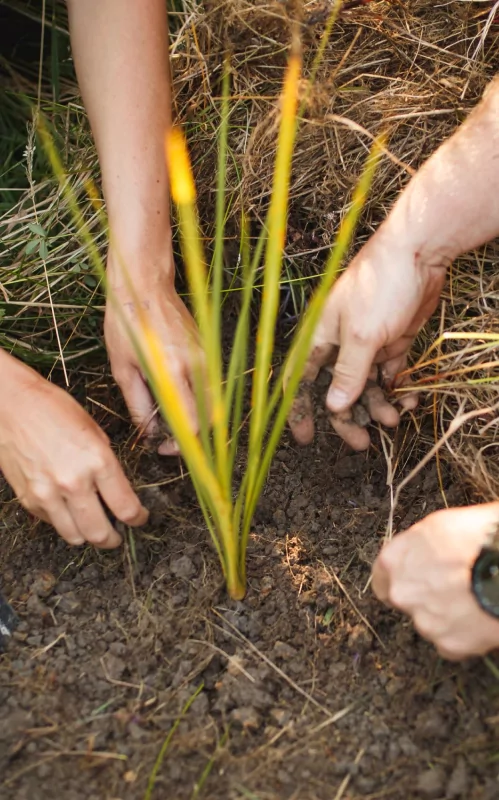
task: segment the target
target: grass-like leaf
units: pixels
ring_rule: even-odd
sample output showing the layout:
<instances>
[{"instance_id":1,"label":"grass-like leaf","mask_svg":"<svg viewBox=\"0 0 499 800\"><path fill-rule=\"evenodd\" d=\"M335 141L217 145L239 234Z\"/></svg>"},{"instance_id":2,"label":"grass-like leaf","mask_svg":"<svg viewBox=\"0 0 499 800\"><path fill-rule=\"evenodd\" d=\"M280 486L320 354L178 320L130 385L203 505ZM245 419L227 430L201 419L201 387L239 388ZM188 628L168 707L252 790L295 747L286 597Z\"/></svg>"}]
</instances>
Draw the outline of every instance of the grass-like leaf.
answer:
<instances>
[{"instance_id":1,"label":"grass-like leaf","mask_svg":"<svg viewBox=\"0 0 499 800\"><path fill-rule=\"evenodd\" d=\"M230 108L228 64L224 70L219 141L215 245L211 266L207 265L199 229L195 186L185 140L179 128L167 132L165 147L172 196L177 208L186 276L206 362L195 365L193 379L200 429L196 433L173 377L160 340L140 302L138 307L138 326L133 330L108 286L108 301L114 304L138 354L143 371L183 455L224 572L230 596L241 600L246 590L246 550L254 513L303 371L315 327L349 245L372 180L381 145L375 144L338 234L323 275L294 338L278 378L272 382L276 323L278 314L293 149L299 118L298 110L301 62L298 52L291 53L282 92L276 160L269 211L252 254L250 250L249 223L242 215L240 248L242 288L240 307L226 372L222 352L223 257L226 210L226 170ZM99 278L107 285L104 265L47 129L41 123L40 134L56 175L59 179L79 233ZM234 470L245 419L244 397L249 384L252 405L247 414L247 445L242 476L235 485ZM255 293L256 276L263 259L263 291L260 304L255 347L250 346L250 319ZM105 216L93 185L86 187L94 209L106 227ZM123 273L133 297L131 276L123 263ZM335 4L332 22L340 4Z\"/></svg>"}]
</instances>

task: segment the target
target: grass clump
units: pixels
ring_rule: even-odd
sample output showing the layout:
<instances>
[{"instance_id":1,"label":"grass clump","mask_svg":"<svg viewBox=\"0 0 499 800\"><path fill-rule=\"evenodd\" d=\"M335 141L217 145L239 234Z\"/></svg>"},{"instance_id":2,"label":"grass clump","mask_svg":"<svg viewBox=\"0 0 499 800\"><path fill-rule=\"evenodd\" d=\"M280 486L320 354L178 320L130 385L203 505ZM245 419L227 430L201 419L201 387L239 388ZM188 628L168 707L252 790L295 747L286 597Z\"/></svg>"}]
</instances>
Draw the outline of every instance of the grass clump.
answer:
<instances>
[{"instance_id":1,"label":"grass clump","mask_svg":"<svg viewBox=\"0 0 499 800\"><path fill-rule=\"evenodd\" d=\"M195 186L185 140L178 127L166 135L166 152L173 199L177 208L187 280L206 364L199 364L193 381L200 429L198 436L182 401L160 343L145 310L140 311L138 337L121 317L137 350L147 379L188 467L210 534L220 559L230 597L242 600L246 590L246 549L256 506L300 381L314 331L326 299L348 247L373 175L378 154L372 153L339 230L337 241L326 263L323 276L292 341L279 378L271 385L276 326L280 300L280 287L286 231L293 146L297 130L301 61L297 51L290 56L281 97L277 151L268 213L253 254L250 249L247 223L242 219L240 253L243 281L238 318L226 372L222 351L223 252L226 205L227 142L230 112L229 71L225 73L219 142L217 207L214 254L208 269L198 225ZM61 181L83 241L100 279L105 280L105 272L101 257L46 128L40 130L54 168ZM234 471L244 420L245 384L250 383L251 405L247 420L248 440L244 471L236 486ZM263 288L258 318L254 361L249 360L250 317L258 272ZM88 191L98 213L103 211L91 185Z\"/></svg>"},{"instance_id":2,"label":"grass clump","mask_svg":"<svg viewBox=\"0 0 499 800\"><path fill-rule=\"evenodd\" d=\"M282 94L279 131L269 211L255 252L251 258L244 223L240 250L244 280L240 309L227 371L223 376L221 326L226 153L227 126L229 114L228 97L224 98L219 153L219 178L215 251L210 271L206 268L197 221L194 184L183 137L178 128L168 136L166 148L173 198L177 206L187 275L207 362L205 376L199 375L196 393L201 432L199 440L191 431L188 419L177 398L159 349L154 346L154 332L149 331L149 369L158 401L187 462L207 523L220 558L231 598L242 599L246 586L245 555L253 516L276 448L299 383L315 325L349 243L374 170L374 157L370 160L327 263L325 273L291 344L281 377L270 387L275 329L277 320L288 205L292 155L297 125L298 95L301 65L297 54L290 57ZM251 408L248 421L248 439L245 470L238 486L234 486L234 467L243 421L243 399L246 381L251 383ZM254 361L248 359L249 323L254 287L262 249L264 249L262 276L263 290L258 320Z\"/></svg>"}]
</instances>

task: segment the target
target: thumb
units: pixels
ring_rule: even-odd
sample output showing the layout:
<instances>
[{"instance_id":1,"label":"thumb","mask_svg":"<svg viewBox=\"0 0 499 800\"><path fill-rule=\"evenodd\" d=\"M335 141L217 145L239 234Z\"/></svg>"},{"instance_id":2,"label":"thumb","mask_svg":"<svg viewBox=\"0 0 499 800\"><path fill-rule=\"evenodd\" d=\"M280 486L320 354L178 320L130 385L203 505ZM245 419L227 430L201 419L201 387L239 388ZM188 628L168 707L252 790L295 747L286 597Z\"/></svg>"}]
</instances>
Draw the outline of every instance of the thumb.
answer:
<instances>
[{"instance_id":1,"label":"thumb","mask_svg":"<svg viewBox=\"0 0 499 800\"><path fill-rule=\"evenodd\" d=\"M326 404L329 410L334 413L345 411L358 399L364 389L376 352L376 346L356 341L351 336L348 341L341 344L337 360L334 367L333 379L327 394Z\"/></svg>"}]
</instances>

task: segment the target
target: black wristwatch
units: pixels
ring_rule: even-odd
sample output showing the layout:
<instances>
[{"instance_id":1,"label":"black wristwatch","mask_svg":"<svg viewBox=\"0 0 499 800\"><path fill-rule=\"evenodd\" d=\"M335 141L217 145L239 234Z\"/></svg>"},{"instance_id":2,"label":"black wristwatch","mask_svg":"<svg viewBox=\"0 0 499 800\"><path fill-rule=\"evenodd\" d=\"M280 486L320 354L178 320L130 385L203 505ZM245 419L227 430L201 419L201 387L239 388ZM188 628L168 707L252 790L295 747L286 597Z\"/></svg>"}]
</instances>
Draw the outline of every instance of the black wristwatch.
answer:
<instances>
[{"instance_id":1,"label":"black wristwatch","mask_svg":"<svg viewBox=\"0 0 499 800\"><path fill-rule=\"evenodd\" d=\"M492 539L490 543L481 550L473 566L471 581L473 594L481 608L492 617L499 619L499 545L497 533Z\"/></svg>"}]
</instances>

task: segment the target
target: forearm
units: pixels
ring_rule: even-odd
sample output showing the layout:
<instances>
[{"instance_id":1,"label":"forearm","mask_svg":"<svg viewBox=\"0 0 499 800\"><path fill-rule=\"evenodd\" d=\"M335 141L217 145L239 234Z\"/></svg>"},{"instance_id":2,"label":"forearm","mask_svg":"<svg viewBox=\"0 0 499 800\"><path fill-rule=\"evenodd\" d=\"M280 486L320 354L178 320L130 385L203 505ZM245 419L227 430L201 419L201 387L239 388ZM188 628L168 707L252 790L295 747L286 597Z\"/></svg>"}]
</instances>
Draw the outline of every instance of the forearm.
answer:
<instances>
[{"instance_id":1,"label":"forearm","mask_svg":"<svg viewBox=\"0 0 499 800\"><path fill-rule=\"evenodd\" d=\"M170 96L167 17L165 0L68 0L72 48L80 87L90 121L99 157L111 234L112 256L114 244L138 283L144 276L148 284L158 273L173 272L167 174L164 155L164 134L170 123ZM112 274L110 282L119 284L123 282L118 274Z\"/></svg>"},{"instance_id":2,"label":"forearm","mask_svg":"<svg viewBox=\"0 0 499 800\"><path fill-rule=\"evenodd\" d=\"M403 247L407 244L413 249L416 259L434 265L447 263L460 254L488 242L499 234L499 78L490 85L482 101L456 133L443 144L417 173L398 200L380 232L381 238L387 235Z\"/></svg>"}]
</instances>

